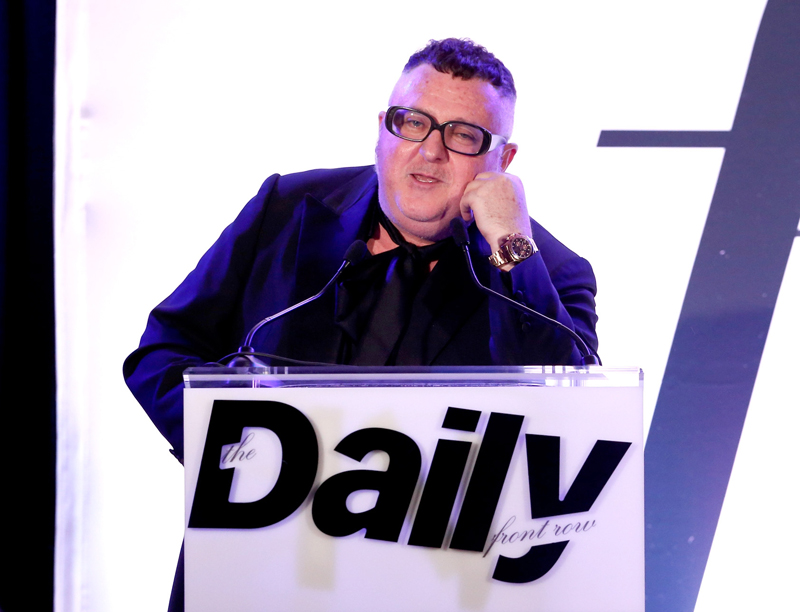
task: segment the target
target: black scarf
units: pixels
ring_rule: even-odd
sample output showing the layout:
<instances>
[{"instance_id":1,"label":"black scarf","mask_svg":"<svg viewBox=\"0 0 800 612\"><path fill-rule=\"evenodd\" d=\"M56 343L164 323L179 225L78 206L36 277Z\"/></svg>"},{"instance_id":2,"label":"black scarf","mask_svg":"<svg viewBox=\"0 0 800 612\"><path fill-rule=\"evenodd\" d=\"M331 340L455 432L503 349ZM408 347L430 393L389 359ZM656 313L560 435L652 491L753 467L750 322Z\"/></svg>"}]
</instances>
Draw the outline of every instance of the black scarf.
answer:
<instances>
[{"instance_id":1,"label":"black scarf","mask_svg":"<svg viewBox=\"0 0 800 612\"><path fill-rule=\"evenodd\" d=\"M430 262L438 260L446 250L454 245L453 239L448 238L426 246L418 247L406 241L400 232L377 205L376 218L398 247L366 259L352 267L336 287L336 305L335 322L346 334L340 351L339 362L357 365L394 365L399 349L409 325L413 304L423 284L429 276Z\"/></svg>"}]
</instances>

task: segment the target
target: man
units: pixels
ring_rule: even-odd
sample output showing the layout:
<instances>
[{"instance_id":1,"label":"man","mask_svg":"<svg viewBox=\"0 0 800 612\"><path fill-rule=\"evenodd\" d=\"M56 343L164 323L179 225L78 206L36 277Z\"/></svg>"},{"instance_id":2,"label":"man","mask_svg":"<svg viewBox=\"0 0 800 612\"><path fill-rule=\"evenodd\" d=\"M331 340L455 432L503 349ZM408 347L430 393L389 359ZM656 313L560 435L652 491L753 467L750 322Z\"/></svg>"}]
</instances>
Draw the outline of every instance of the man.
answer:
<instances>
[{"instance_id":1,"label":"man","mask_svg":"<svg viewBox=\"0 0 800 612\"><path fill-rule=\"evenodd\" d=\"M521 180L505 172L518 150L510 141L516 96L512 75L491 53L469 41L450 39L432 42L410 58L392 93L388 110L379 113L376 167L338 169L270 177L178 289L152 312L139 348L125 361L125 380L180 459L183 451L182 373L185 368L217 360L235 351L256 322L316 293L331 278L348 246L360 237L372 255L351 268L335 288L320 299L261 329L252 341L256 350L292 359L353 365L504 365L580 363L580 354L569 335L521 314L504 303L486 297L471 284L462 254L450 236L450 221L458 216L469 222L473 264L482 282L575 330L595 350L594 278L591 267L529 218ZM329 118L336 130L337 116Z\"/></svg>"},{"instance_id":2,"label":"man","mask_svg":"<svg viewBox=\"0 0 800 612\"><path fill-rule=\"evenodd\" d=\"M575 330L596 351L594 304L595 282L591 267L529 218L521 180L505 172L518 150L510 141L516 96L512 75L491 53L469 41L449 39L433 42L411 57L392 93L388 110L379 113L376 167L338 169L270 177L175 292L152 312L139 347L124 363L126 382L181 460L183 455L183 369L216 360L235 351L256 322L318 292L335 273L347 248L357 238L365 241L371 256L351 268L331 293L259 330L252 343L258 351L300 360L354 365L442 365L579 364L580 354L569 336L488 297L472 285L460 250L450 237L450 221L458 216L471 223L472 262L482 282ZM183 610L183 570L180 562L169 610Z\"/></svg>"}]
</instances>

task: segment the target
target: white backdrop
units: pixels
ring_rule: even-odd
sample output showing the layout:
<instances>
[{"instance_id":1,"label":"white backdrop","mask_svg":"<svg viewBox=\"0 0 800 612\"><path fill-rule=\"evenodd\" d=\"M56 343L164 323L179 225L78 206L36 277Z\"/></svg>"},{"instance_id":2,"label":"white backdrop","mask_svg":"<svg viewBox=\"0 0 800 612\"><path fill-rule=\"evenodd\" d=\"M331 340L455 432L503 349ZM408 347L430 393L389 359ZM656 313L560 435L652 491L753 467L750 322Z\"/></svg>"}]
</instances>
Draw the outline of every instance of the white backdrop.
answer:
<instances>
[{"instance_id":1,"label":"white backdrop","mask_svg":"<svg viewBox=\"0 0 800 612\"><path fill-rule=\"evenodd\" d=\"M220 3L202 0L60 0L58 17L56 246L59 397L59 472L56 588L58 611L165 610L182 536L182 469L123 383L120 364L137 345L149 311L175 287L270 173L372 163L378 116L407 57L431 38L470 37L493 51L514 73L519 94L514 138L521 148L509 170L523 178L531 215L593 264L597 275L600 351L606 366L643 366L646 375L645 422L649 423L698 244L723 157L724 149L597 148L600 130L727 130L731 127L765 0L596 1L503 3L429 1L413 8L356 1L275 3L236 0ZM792 318L800 302L800 256L796 247L783 284L731 483L697 607L699 611L762 607L766 584L777 601L800 601L781 577L798 575L798 561L766 563L772 540L740 537L750 491L765 490L777 508L799 502L795 491L778 492L755 473L758 466L780 467L775 477L797 473L800 462L779 443L799 422L781 392L789 383L767 379L766 366L783 362L800 339ZM345 105L357 119L347 142L327 136L324 107ZM783 532L780 547L800 544L800 535Z\"/></svg>"}]
</instances>

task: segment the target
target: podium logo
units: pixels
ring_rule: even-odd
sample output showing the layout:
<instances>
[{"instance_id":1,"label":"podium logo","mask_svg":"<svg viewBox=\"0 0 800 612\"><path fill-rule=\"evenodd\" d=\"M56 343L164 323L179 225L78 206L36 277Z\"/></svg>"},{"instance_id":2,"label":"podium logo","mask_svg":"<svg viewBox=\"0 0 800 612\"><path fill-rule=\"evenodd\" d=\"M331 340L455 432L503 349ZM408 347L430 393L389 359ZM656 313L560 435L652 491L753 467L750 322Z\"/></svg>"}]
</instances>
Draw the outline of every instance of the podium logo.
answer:
<instances>
[{"instance_id":1,"label":"podium logo","mask_svg":"<svg viewBox=\"0 0 800 612\"><path fill-rule=\"evenodd\" d=\"M287 518L301 506L312 491L319 464L319 442L310 420L299 410L282 402L216 400L213 405L188 528L256 529L271 526ZM421 452L415 441L401 432L384 428L364 428L346 435L333 450L360 462L372 451L384 451L390 458L387 470L352 470L335 474L321 483L314 494L311 506L312 520L320 531L332 537L345 537L364 529L366 538L397 543L421 473ZM563 500L559 496L560 462L560 437L525 434L531 518L538 519L589 511L629 448L630 442L597 440ZM502 534L489 534L524 418L519 415L491 412L485 429L448 548L478 552L491 547ZM442 548L473 442L442 439L437 443L407 544L435 548ZM224 463L254 455L241 436L245 427L268 429L277 436L281 446L281 466L274 487L260 499L244 503L229 502L234 470L220 468L220 456ZM492 578L509 583L528 583L542 577L554 567L570 540L535 545L519 558L499 556ZM476 431L481 412L451 407L447 409L442 428L470 432ZM350 512L346 502L351 494L365 489L379 493L373 508L363 512Z\"/></svg>"}]
</instances>

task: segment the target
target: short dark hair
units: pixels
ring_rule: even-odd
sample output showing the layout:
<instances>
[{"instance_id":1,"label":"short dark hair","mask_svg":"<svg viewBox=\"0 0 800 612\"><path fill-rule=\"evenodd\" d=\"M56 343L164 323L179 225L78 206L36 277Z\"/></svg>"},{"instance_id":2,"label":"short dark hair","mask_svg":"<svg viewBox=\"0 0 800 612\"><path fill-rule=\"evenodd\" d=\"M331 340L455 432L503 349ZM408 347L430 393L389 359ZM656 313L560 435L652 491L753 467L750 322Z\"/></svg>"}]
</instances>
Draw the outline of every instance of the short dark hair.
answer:
<instances>
[{"instance_id":1,"label":"short dark hair","mask_svg":"<svg viewBox=\"0 0 800 612\"><path fill-rule=\"evenodd\" d=\"M468 39L447 38L442 40L430 40L427 46L413 54L409 59L404 68L405 73L422 64L428 64L434 67L437 71L467 80L477 77L493 85L503 97L517 98L513 77L510 72L501 61L485 48Z\"/></svg>"}]
</instances>

